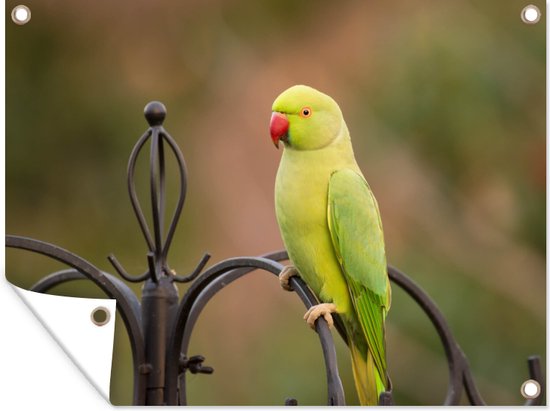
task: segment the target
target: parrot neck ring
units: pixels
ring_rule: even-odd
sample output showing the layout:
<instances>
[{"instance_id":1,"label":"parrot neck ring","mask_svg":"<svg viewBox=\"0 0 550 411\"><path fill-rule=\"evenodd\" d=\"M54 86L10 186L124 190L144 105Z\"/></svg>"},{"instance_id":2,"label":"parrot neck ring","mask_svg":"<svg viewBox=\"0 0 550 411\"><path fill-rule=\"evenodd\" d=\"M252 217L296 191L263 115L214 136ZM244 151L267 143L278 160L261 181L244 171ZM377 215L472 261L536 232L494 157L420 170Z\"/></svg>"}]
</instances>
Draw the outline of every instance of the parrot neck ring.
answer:
<instances>
[{"instance_id":1,"label":"parrot neck ring","mask_svg":"<svg viewBox=\"0 0 550 411\"><path fill-rule=\"evenodd\" d=\"M285 114L278 112L273 112L270 123L270 132L272 140L276 148L279 148L279 141L281 140L288 143L288 136L289 122Z\"/></svg>"}]
</instances>

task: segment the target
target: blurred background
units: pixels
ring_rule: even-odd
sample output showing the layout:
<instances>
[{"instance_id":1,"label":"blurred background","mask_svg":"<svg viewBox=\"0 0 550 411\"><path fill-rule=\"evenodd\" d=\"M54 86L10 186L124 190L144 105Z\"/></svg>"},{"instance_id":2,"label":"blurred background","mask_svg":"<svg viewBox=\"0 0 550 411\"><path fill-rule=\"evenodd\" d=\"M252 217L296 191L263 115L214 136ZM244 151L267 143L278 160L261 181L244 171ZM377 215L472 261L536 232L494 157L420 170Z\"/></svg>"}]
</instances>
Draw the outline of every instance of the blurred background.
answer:
<instances>
[{"instance_id":1,"label":"blurred background","mask_svg":"<svg viewBox=\"0 0 550 411\"><path fill-rule=\"evenodd\" d=\"M6 1L7 34L6 233L38 238L71 250L106 271L114 273L105 256L113 252L129 272L137 274L146 270L146 247L126 193L126 167L131 148L147 126L142 114L146 102L160 99L169 109L165 126L181 147L187 163L189 180L187 199L168 261L181 275L192 269L205 250L213 254L211 264L233 256L256 255L283 248L274 213L274 180L281 152L274 149L267 130L274 97L289 86L302 83L316 87L337 99L348 123L358 161L379 202L385 231L388 260L418 282L439 305L469 360L477 385L488 404L510 405L523 403L518 388L528 376L526 358L540 353L545 369L546 324L545 231L545 3L532 0L544 13L538 25L527 25L519 18L526 1L294 1L213 0L207 1L97 1L27 0L33 18L26 26L16 26L9 18L16 1ZM189 354L202 354L215 373L188 377L188 400L191 405L283 405L285 397L294 397L303 405L323 405L327 397L321 350L316 335L302 321L304 309L296 295L282 291L275 276L258 271L232 284L214 298L197 322ZM387 327L388 362L397 405L441 404L446 394L447 366L437 334L419 308L396 285ZM110 397L114 404L131 404L132 374L128 338L118 318ZM27 289L45 274L64 267L43 257L7 249L6 276L12 282ZM335 332L341 374L348 404L357 404L347 349ZM94 286L81 281L52 290L61 295L104 297ZM137 178L143 205L147 213L147 158L143 158ZM174 205L177 173L167 178Z\"/></svg>"}]
</instances>

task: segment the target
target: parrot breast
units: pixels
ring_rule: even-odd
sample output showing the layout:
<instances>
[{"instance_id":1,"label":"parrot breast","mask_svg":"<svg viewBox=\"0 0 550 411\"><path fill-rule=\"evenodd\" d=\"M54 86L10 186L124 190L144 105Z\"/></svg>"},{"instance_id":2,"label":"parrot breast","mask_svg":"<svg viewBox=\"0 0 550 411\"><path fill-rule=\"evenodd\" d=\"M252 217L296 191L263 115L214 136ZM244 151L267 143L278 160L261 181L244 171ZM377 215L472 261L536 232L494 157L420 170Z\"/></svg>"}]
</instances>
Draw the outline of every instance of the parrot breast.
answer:
<instances>
[{"instance_id":1,"label":"parrot breast","mask_svg":"<svg viewBox=\"0 0 550 411\"><path fill-rule=\"evenodd\" d=\"M322 302L334 302L341 313L352 309L348 288L334 250L328 224L328 186L331 173L342 166L339 162L327 161L327 149L312 151L295 151L285 148L276 179L275 194L276 214L282 237L291 261L307 284Z\"/></svg>"}]
</instances>

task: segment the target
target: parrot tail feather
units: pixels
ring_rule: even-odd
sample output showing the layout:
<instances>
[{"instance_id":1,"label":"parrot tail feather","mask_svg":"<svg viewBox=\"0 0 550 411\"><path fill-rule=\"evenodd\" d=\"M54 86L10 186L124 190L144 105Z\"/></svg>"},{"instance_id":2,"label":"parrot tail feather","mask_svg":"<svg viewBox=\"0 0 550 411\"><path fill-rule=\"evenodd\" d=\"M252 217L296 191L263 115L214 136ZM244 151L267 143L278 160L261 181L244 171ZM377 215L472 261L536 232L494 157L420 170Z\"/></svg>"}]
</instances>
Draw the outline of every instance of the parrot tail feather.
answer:
<instances>
[{"instance_id":1,"label":"parrot tail feather","mask_svg":"<svg viewBox=\"0 0 550 411\"><path fill-rule=\"evenodd\" d=\"M373 357L370 351L367 352L366 359L355 344L352 342L350 345L352 360L352 366L355 383L359 399L361 405L378 405L379 396L385 389L384 379L380 375L375 366Z\"/></svg>"}]
</instances>

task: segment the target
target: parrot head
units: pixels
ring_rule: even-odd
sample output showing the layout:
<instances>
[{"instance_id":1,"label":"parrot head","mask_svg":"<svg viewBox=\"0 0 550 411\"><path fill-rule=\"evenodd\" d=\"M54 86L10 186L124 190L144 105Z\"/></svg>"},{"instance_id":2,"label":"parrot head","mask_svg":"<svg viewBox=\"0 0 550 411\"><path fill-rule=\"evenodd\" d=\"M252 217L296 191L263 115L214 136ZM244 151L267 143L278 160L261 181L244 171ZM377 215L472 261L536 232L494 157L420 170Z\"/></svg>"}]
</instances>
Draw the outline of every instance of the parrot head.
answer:
<instances>
[{"instance_id":1,"label":"parrot head","mask_svg":"<svg viewBox=\"0 0 550 411\"><path fill-rule=\"evenodd\" d=\"M279 148L279 141L283 141L285 149L304 150L316 150L329 145L339 134L343 124L343 118L338 104L329 96L313 88L302 85L297 85L288 89L278 96L272 106L272 115L270 125L270 132L272 140L276 147Z\"/></svg>"}]
</instances>

